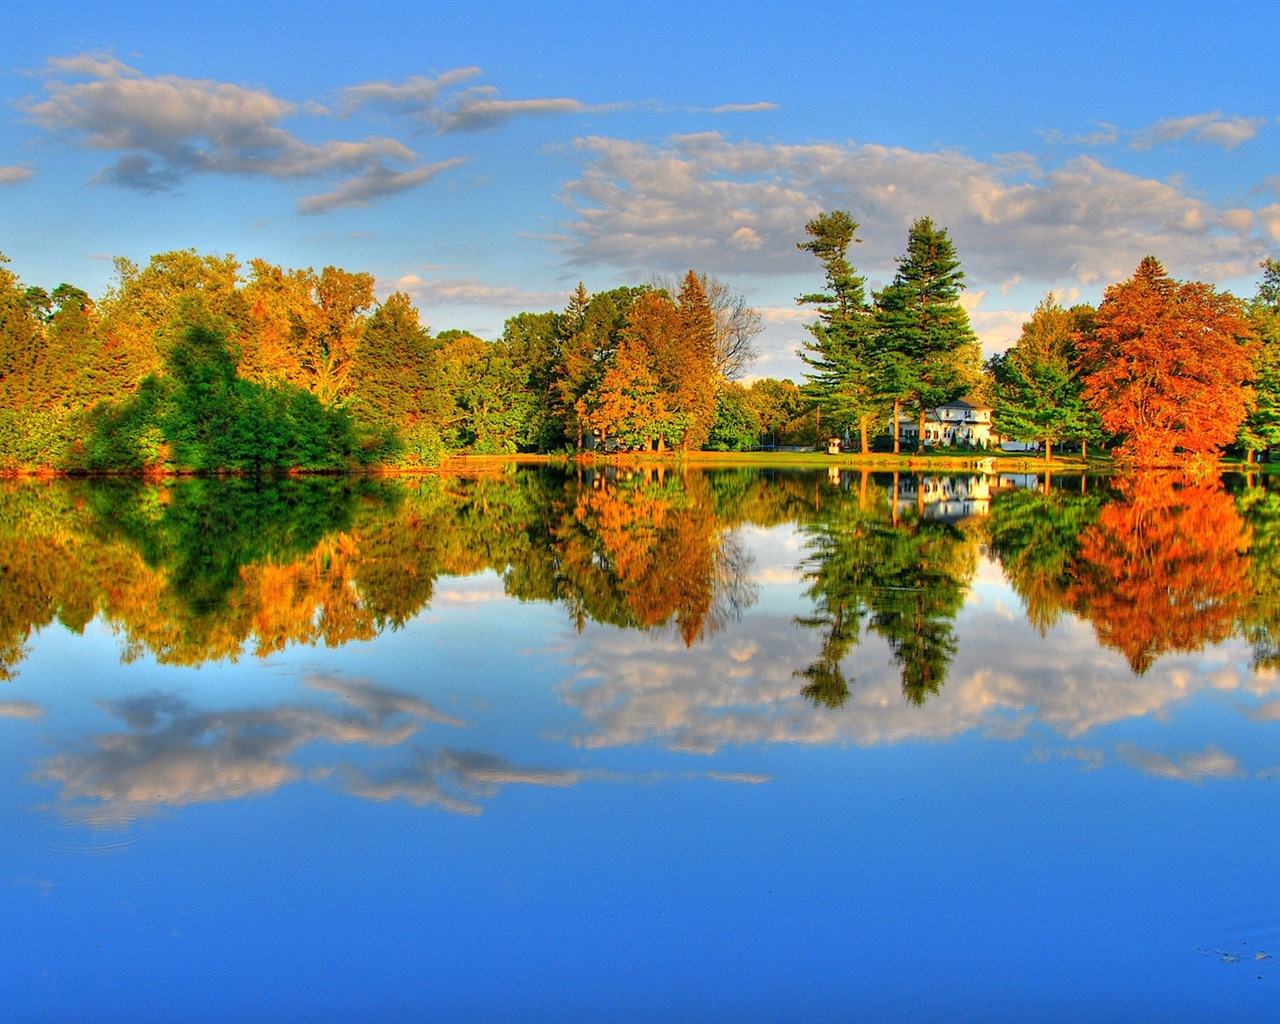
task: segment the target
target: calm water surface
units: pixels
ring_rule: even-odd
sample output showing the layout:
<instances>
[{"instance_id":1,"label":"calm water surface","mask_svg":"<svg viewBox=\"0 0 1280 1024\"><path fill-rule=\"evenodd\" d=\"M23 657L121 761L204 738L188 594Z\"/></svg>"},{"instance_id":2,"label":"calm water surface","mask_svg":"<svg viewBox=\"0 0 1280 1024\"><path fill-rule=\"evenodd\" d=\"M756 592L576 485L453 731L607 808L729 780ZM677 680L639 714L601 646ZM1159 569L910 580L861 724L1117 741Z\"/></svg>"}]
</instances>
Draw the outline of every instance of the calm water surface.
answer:
<instances>
[{"instance_id":1,"label":"calm water surface","mask_svg":"<svg viewBox=\"0 0 1280 1024\"><path fill-rule=\"evenodd\" d=\"M514 469L499 474L393 483L342 481L9 484L0 488L0 913L6 965L0 1012L5 1021L906 1021L1274 1021L1280 1011L1280 909L1275 858L1280 832L1280 485L1262 479L932 478L823 472L583 473Z\"/></svg>"}]
</instances>

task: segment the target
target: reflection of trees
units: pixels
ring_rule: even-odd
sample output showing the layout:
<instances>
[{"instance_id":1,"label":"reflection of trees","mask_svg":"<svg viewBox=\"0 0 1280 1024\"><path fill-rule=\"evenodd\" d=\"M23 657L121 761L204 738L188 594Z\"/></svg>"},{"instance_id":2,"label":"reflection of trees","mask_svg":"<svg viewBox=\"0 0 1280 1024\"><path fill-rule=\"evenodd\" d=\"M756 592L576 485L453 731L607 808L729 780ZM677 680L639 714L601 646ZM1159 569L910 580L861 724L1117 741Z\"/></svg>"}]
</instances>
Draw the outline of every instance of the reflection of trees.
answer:
<instances>
[{"instance_id":1,"label":"reflection of trees","mask_svg":"<svg viewBox=\"0 0 1280 1024\"><path fill-rule=\"evenodd\" d=\"M646 629L670 623L689 644L736 617L755 600L749 557L732 528L752 517L771 523L791 514L804 488L753 474L581 474L530 470L378 482L335 477L265 480L78 481L0 485L0 679L8 676L24 655L29 633L56 620L78 633L97 615L120 634L127 660L148 653L168 664L195 664L252 652L263 656L296 643L337 645L401 626L430 604L438 578L490 570L502 574L507 593L522 600L561 601L578 617Z\"/></svg>"},{"instance_id":2,"label":"reflection of trees","mask_svg":"<svg viewBox=\"0 0 1280 1024\"><path fill-rule=\"evenodd\" d=\"M987 534L990 551L1000 562L1006 578L1023 602L1029 622L1043 637L1067 607L1067 592L1072 580L1072 567L1078 554L1082 533L1097 520L1105 495L1096 485L1090 490L1085 480L1071 481L1073 486L1009 490L995 496L987 524Z\"/></svg>"},{"instance_id":3,"label":"reflection of trees","mask_svg":"<svg viewBox=\"0 0 1280 1024\"><path fill-rule=\"evenodd\" d=\"M1187 480L1171 473L1146 473L1119 482L1117 498L1102 509L1097 521L1082 533L1067 598L1074 611L1092 622L1100 642L1123 653L1135 673L1143 674L1160 655L1170 651L1193 651L1231 637L1251 598L1247 555L1252 536L1218 479Z\"/></svg>"},{"instance_id":4,"label":"reflection of trees","mask_svg":"<svg viewBox=\"0 0 1280 1024\"><path fill-rule=\"evenodd\" d=\"M557 559L557 593L567 604L580 628L586 617L622 626L649 629L672 622L687 646L721 628L755 602L755 590L748 578L751 557L724 527L704 475L669 476L657 471L628 474L627 478L599 475L578 491L552 531L552 548Z\"/></svg>"},{"instance_id":5,"label":"reflection of trees","mask_svg":"<svg viewBox=\"0 0 1280 1024\"><path fill-rule=\"evenodd\" d=\"M1255 598L1244 614L1243 632L1253 648L1254 669L1280 668L1280 494L1273 479L1265 476L1260 485L1245 487L1238 496L1238 504L1253 538L1253 545L1248 570L1248 581Z\"/></svg>"},{"instance_id":6,"label":"reflection of trees","mask_svg":"<svg viewBox=\"0 0 1280 1024\"><path fill-rule=\"evenodd\" d=\"M1193 651L1229 638L1252 606L1253 585L1249 565L1251 532L1218 479L1189 479L1173 473L1146 473L1117 481L1114 493L1103 496L1059 490L1007 493L994 502L988 528L992 552L998 556L1009 580L1026 605L1029 619L1043 634L1064 609L1092 623L1101 644L1123 652L1135 674L1143 674L1159 656L1170 651Z\"/></svg>"},{"instance_id":7,"label":"reflection of trees","mask_svg":"<svg viewBox=\"0 0 1280 1024\"><path fill-rule=\"evenodd\" d=\"M895 515L896 497L881 487L867 488L865 476L857 496L825 497L813 523L807 527L807 555L803 567L816 613L799 623L825 631L817 660L799 673L808 680L802 692L814 702L838 708L850 693L841 666L844 656L858 641L862 623L886 640L901 675L904 696L919 704L942 686L957 645L953 624L976 568L976 547L957 527L919 514Z\"/></svg>"}]
</instances>

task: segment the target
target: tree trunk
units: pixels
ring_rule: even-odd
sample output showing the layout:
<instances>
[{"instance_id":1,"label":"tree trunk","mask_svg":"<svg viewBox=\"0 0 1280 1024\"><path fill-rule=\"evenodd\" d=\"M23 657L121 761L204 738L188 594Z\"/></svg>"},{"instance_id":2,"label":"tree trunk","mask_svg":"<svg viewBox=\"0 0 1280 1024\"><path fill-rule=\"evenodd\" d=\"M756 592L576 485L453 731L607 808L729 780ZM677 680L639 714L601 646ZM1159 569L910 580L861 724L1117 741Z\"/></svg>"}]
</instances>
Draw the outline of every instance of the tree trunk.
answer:
<instances>
[{"instance_id":1,"label":"tree trunk","mask_svg":"<svg viewBox=\"0 0 1280 1024\"><path fill-rule=\"evenodd\" d=\"M1052 448L1052 440L1047 438L1044 440L1045 454L1045 460L1047 464L1050 460L1051 462Z\"/></svg>"},{"instance_id":2,"label":"tree trunk","mask_svg":"<svg viewBox=\"0 0 1280 1024\"><path fill-rule=\"evenodd\" d=\"M895 398L893 405L893 420L892 424L893 444L893 452L896 456L900 454L900 432L899 428L900 420L900 399Z\"/></svg>"},{"instance_id":3,"label":"tree trunk","mask_svg":"<svg viewBox=\"0 0 1280 1024\"><path fill-rule=\"evenodd\" d=\"M865 415L860 418L860 430L861 452L864 456L869 454L869 417Z\"/></svg>"},{"instance_id":4,"label":"tree trunk","mask_svg":"<svg viewBox=\"0 0 1280 1024\"><path fill-rule=\"evenodd\" d=\"M1087 464L1088 454L1088 444L1087 439L1082 439L1081 443L1082 459Z\"/></svg>"},{"instance_id":5,"label":"tree trunk","mask_svg":"<svg viewBox=\"0 0 1280 1024\"><path fill-rule=\"evenodd\" d=\"M919 432L917 453L921 455L925 454L925 435L927 410L921 403L918 420L918 426Z\"/></svg>"}]
</instances>

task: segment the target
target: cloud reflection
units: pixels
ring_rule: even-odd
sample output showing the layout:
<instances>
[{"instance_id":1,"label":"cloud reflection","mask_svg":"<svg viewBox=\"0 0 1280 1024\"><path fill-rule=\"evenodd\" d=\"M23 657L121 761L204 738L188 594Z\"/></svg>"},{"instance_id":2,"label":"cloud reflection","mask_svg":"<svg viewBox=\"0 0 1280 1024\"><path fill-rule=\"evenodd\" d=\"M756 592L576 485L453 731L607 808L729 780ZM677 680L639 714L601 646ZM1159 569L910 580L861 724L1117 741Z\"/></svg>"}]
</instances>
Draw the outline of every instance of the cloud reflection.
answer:
<instances>
[{"instance_id":1,"label":"cloud reflection","mask_svg":"<svg viewBox=\"0 0 1280 1024\"><path fill-rule=\"evenodd\" d=\"M404 800L417 806L437 806L446 810L473 815L481 813L480 798L492 798L504 785L526 785L564 787L576 785L583 777L582 772L516 766L496 755L442 749L433 753L419 748L413 763L381 777L374 777L353 766L345 766L343 772L348 789L354 795L377 801Z\"/></svg>"},{"instance_id":2,"label":"cloud reflection","mask_svg":"<svg viewBox=\"0 0 1280 1024\"><path fill-rule=\"evenodd\" d=\"M122 824L165 808L225 800L270 792L301 777L300 769L285 760L302 746L315 741L383 747L401 744L430 722L459 726L464 722L440 712L424 700L364 681L320 676L307 679L311 687L340 697L346 704L335 709L292 705L258 709L211 711L197 709L175 694L153 693L101 705L128 730L90 737L88 750L59 755L47 761L36 777L60 784L59 805L69 818L96 824Z\"/></svg>"},{"instance_id":3,"label":"cloud reflection","mask_svg":"<svg viewBox=\"0 0 1280 1024\"><path fill-rule=\"evenodd\" d=\"M988 584L961 611L956 624L960 643L947 684L922 707L907 704L886 644L876 636L864 636L842 661L851 693L840 708L815 706L801 696L793 670L812 661L817 637L796 631L789 618L762 613L695 648L602 628L585 635L572 658L576 671L562 698L582 714L583 729L574 742L587 749L657 743L674 750L711 755L725 747L775 743L880 746L906 742L938 742L975 731L990 738L1018 742L1032 735L1042 757L1070 756L1093 768L1110 759L1103 752L1076 745L1081 736L1138 719L1160 718L1201 695L1230 692L1251 700L1245 715L1260 722L1280 719L1280 675L1248 672L1236 640L1196 652L1168 654L1140 678L1134 676L1122 653L1098 647L1090 624L1067 614L1041 637L1024 618L1007 614L1012 601L996 567L984 557L977 576ZM1146 753L1131 745L1116 749L1115 760L1152 775L1189 781L1240 777L1244 770L1236 759L1211 747L1202 753L1173 756Z\"/></svg>"},{"instance_id":4,"label":"cloud reflection","mask_svg":"<svg viewBox=\"0 0 1280 1024\"><path fill-rule=\"evenodd\" d=\"M28 720L36 720L43 717L44 711L39 705L25 701L7 701L0 703L0 718L10 718Z\"/></svg>"}]
</instances>

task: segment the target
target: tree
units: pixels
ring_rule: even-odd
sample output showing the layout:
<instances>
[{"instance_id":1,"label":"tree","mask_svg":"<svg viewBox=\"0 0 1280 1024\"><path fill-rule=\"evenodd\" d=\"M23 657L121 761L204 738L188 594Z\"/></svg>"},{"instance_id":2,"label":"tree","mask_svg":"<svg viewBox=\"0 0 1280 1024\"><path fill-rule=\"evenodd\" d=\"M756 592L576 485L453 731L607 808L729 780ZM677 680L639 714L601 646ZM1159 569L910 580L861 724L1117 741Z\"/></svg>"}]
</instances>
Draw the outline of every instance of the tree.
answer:
<instances>
[{"instance_id":1,"label":"tree","mask_svg":"<svg viewBox=\"0 0 1280 1024\"><path fill-rule=\"evenodd\" d=\"M848 247L859 240L854 236L859 224L846 212L838 210L820 215L805 224L810 241L797 243L797 247L813 253L824 267L826 291L799 296L797 303L818 305L819 321L806 326L813 339L805 342L800 356L813 371L806 373L805 393L816 403L831 433L856 428L860 434L863 454L869 451L869 423L885 411L881 391L880 359L871 312L865 298L865 281L848 261Z\"/></svg>"},{"instance_id":2,"label":"tree","mask_svg":"<svg viewBox=\"0 0 1280 1024\"><path fill-rule=\"evenodd\" d=\"M1247 451L1249 460L1253 460L1255 452L1267 450L1280 444L1280 261L1268 257L1261 265L1264 273L1256 297L1248 309L1258 343L1253 360L1253 402L1241 428L1237 441Z\"/></svg>"},{"instance_id":3,"label":"tree","mask_svg":"<svg viewBox=\"0 0 1280 1024\"><path fill-rule=\"evenodd\" d=\"M715 416L718 377L716 372L717 324L715 312L702 284L702 278L691 268L684 279L677 297L679 328L677 335L668 339L667 348L659 362L658 376L671 392L674 411L688 417L688 427L679 442L684 450L701 450L709 437Z\"/></svg>"},{"instance_id":4,"label":"tree","mask_svg":"<svg viewBox=\"0 0 1280 1024\"><path fill-rule=\"evenodd\" d=\"M1246 412L1254 346L1251 326L1240 301L1201 282L1180 283L1170 278L1156 258L1147 256L1130 279L1107 288L1093 328L1077 340L1083 365L1094 368L1086 375L1084 397L1108 430L1125 435L1115 457L1138 466L1177 465L1179 448L1198 461L1215 461L1223 445L1234 439Z\"/></svg>"},{"instance_id":5,"label":"tree","mask_svg":"<svg viewBox=\"0 0 1280 1024\"><path fill-rule=\"evenodd\" d=\"M609 368L632 306L649 289L621 288L591 296L581 282L561 317L557 337L554 380L555 409L564 437L581 450L591 426L587 421L592 394Z\"/></svg>"},{"instance_id":6,"label":"tree","mask_svg":"<svg viewBox=\"0 0 1280 1024\"><path fill-rule=\"evenodd\" d=\"M722 389L717 398L716 416L706 448L713 451L745 451L757 445L761 422L751 404L748 392L741 384L732 381Z\"/></svg>"},{"instance_id":7,"label":"tree","mask_svg":"<svg viewBox=\"0 0 1280 1024\"><path fill-rule=\"evenodd\" d=\"M789 379L762 378L753 382L746 393L760 423L760 429L771 444L794 444L800 441L798 426L812 407L812 402L794 382Z\"/></svg>"},{"instance_id":8,"label":"tree","mask_svg":"<svg viewBox=\"0 0 1280 1024\"><path fill-rule=\"evenodd\" d=\"M696 277L710 304L715 320L715 346L714 363L718 388L741 377L757 357L755 340L764 328L759 311L750 306L742 294L734 291L730 285L713 276L698 271ZM675 295L680 289L673 277L654 275L651 281L654 289Z\"/></svg>"},{"instance_id":9,"label":"tree","mask_svg":"<svg viewBox=\"0 0 1280 1024\"><path fill-rule=\"evenodd\" d=\"M875 296L875 320L878 342L884 352L884 386L894 400L893 428L897 447L899 401L905 399L917 410L919 425L919 450L925 450L927 411L960 396L981 380L981 352L967 315L959 300L964 277L955 249L944 228L937 228L928 217L916 221L909 230L907 250L890 285Z\"/></svg>"},{"instance_id":10,"label":"tree","mask_svg":"<svg viewBox=\"0 0 1280 1024\"><path fill-rule=\"evenodd\" d=\"M1046 460L1051 457L1053 445L1071 439L1086 443L1097 438L1100 427L1096 414L1083 401L1083 383L1078 373L1075 335L1088 328L1094 310L1086 306L1066 310L1050 296L1041 301L1013 347L990 361L998 391L996 406L996 427L1000 434L1022 441L1040 441L1044 444Z\"/></svg>"}]
</instances>

